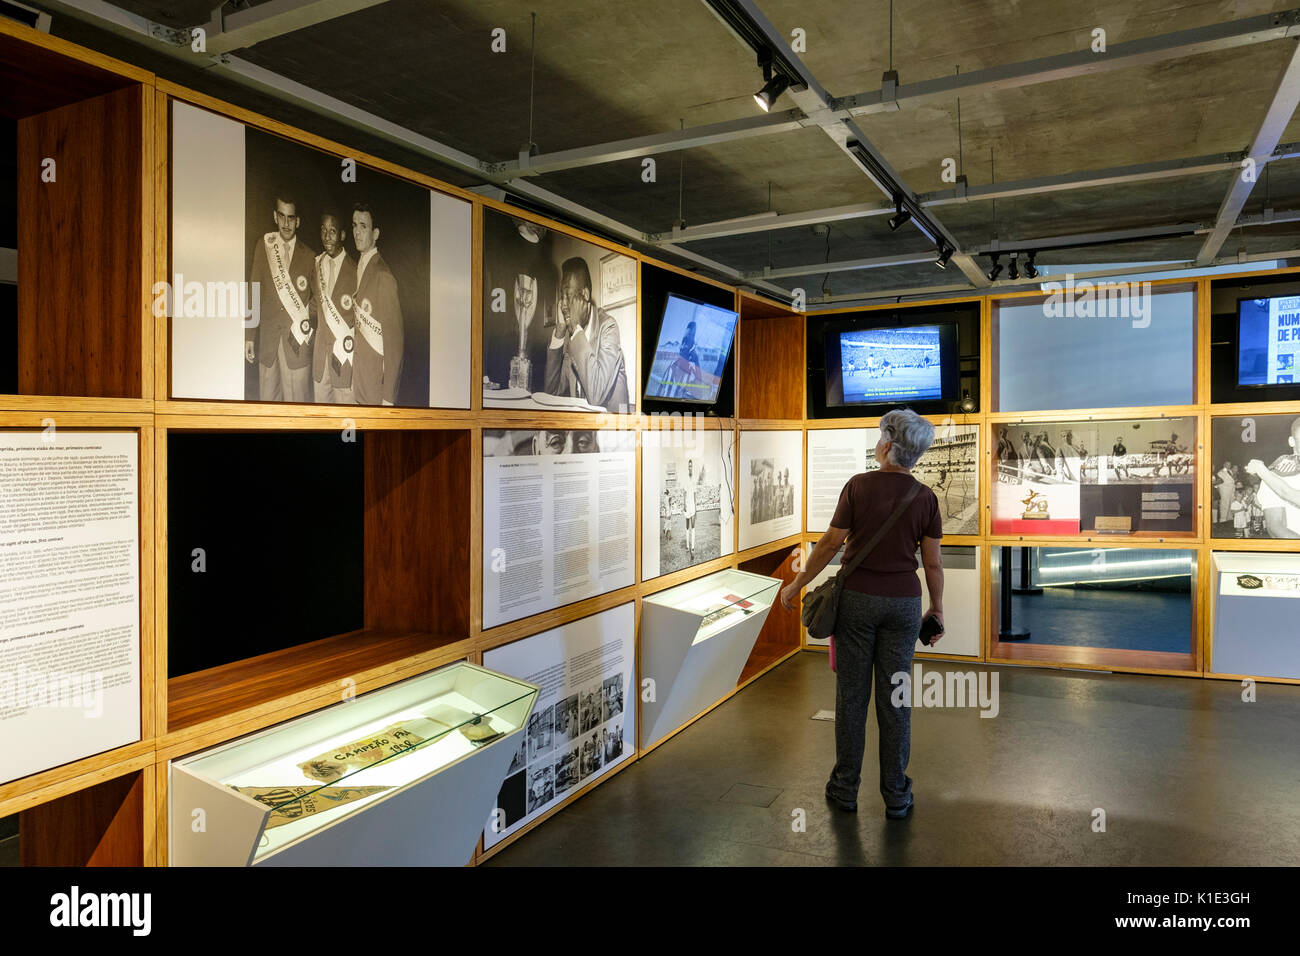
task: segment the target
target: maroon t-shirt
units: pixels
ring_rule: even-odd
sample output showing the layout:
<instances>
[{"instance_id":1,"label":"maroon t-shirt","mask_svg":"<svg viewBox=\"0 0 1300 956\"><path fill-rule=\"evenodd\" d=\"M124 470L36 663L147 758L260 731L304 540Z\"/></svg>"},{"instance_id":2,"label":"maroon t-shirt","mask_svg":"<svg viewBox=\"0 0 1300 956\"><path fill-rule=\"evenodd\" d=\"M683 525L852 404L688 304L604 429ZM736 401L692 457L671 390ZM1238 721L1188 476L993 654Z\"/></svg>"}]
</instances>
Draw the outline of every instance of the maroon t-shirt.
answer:
<instances>
[{"instance_id":1,"label":"maroon t-shirt","mask_svg":"<svg viewBox=\"0 0 1300 956\"><path fill-rule=\"evenodd\" d=\"M927 487L922 487L910 504L863 562L845 581L845 588L867 594L896 597L922 596L921 582L917 576L916 550L921 537L942 538L942 521L936 495ZM830 527L849 531L843 562L846 566L893 512L915 479L906 473L875 471L857 474L847 482L841 493Z\"/></svg>"}]
</instances>

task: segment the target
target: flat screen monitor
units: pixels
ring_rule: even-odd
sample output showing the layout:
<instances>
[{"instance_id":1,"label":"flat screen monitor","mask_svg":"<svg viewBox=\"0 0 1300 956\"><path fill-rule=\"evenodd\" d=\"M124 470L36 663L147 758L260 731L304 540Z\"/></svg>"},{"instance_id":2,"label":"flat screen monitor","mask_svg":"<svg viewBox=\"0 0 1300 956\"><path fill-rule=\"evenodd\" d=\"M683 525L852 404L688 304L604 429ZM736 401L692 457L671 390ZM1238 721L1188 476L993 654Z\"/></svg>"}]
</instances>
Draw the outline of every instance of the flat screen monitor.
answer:
<instances>
[{"instance_id":1,"label":"flat screen monitor","mask_svg":"<svg viewBox=\"0 0 1300 956\"><path fill-rule=\"evenodd\" d=\"M827 406L880 405L902 402L954 400L959 376L955 326L945 323L891 328L846 329L826 334Z\"/></svg>"},{"instance_id":2,"label":"flat screen monitor","mask_svg":"<svg viewBox=\"0 0 1300 956\"><path fill-rule=\"evenodd\" d=\"M1239 299L1238 304L1238 387L1252 387L1300 384L1296 369L1300 362L1300 296L1280 296L1261 299Z\"/></svg>"},{"instance_id":3,"label":"flat screen monitor","mask_svg":"<svg viewBox=\"0 0 1300 956\"><path fill-rule=\"evenodd\" d=\"M738 318L737 312L669 293L661 321L653 359L645 389L645 397L696 404L710 405L716 402L721 379L732 347Z\"/></svg>"}]
</instances>

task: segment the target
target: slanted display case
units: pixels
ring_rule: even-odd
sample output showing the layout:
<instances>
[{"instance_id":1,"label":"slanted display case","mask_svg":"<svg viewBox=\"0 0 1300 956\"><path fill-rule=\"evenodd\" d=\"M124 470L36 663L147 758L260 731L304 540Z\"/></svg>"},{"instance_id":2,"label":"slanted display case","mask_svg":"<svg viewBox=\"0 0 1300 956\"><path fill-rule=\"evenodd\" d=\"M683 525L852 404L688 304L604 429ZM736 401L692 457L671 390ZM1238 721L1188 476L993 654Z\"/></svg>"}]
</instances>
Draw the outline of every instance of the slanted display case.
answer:
<instances>
[{"instance_id":1,"label":"slanted display case","mask_svg":"<svg viewBox=\"0 0 1300 956\"><path fill-rule=\"evenodd\" d=\"M1212 556L1214 575L1211 581L1212 672L1221 675L1253 675L1300 680L1300 642L1296 636L1295 615L1300 609L1300 554L1268 552L1214 552Z\"/></svg>"},{"instance_id":2,"label":"slanted display case","mask_svg":"<svg viewBox=\"0 0 1300 956\"><path fill-rule=\"evenodd\" d=\"M647 597L642 601L642 674L655 682L654 700L642 703L641 744L643 748L662 740L734 690L781 584L781 580L729 568Z\"/></svg>"},{"instance_id":3,"label":"slanted display case","mask_svg":"<svg viewBox=\"0 0 1300 956\"><path fill-rule=\"evenodd\" d=\"M170 857L172 865L464 865L470 858L516 747L510 738L523 730L539 688L462 661L171 763L170 768Z\"/></svg>"}]
</instances>

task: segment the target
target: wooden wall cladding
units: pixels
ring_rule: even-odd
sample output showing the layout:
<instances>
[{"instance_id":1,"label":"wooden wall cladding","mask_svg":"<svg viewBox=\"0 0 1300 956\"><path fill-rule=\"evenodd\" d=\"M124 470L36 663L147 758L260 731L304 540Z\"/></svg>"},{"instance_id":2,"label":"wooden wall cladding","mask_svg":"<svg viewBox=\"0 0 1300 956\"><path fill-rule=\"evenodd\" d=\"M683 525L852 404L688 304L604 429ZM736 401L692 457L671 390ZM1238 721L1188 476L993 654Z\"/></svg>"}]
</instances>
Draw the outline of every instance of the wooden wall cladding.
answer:
<instances>
[{"instance_id":1,"label":"wooden wall cladding","mask_svg":"<svg viewBox=\"0 0 1300 956\"><path fill-rule=\"evenodd\" d=\"M55 799L20 813L19 826L20 863L24 866L143 866L144 790L142 772L137 771Z\"/></svg>"},{"instance_id":2,"label":"wooden wall cladding","mask_svg":"<svg viewBox=\"0 0 1300 956\"><path fill-rule=\"evenodd\" d=\"M742 302L738 344L739 394L739 417L743 419L787 420L803 421L803 413L805 371L802 359L805 345L804 317L800 315L769 309L757 310L750 299Z\"/></svg>"},{"instance_id":3,"label":"wooden wall cladding","mask_svg":"<svg viewBox=\"0 0 1300 956\"><path fill-rule=\"evenodd\" d=\"M431 632L450 641L468 637L470 625L470 519L472 494L472 439L469 430L430 430L426 431L371 431L366 435L365 572L365 620L367 629L398 629Z\"/></svg>"},{"instance_id":4,"label":"wooden wall cladding","mask_svg":"<svg viewBox=\"0 0 1300 956\"><path fill-rule=\"evenodd\" d=\"M801 627L799 606L789 612L781 605L778 593L739 680L742 684L801 646ZM796 577L794 548L784 548L741 562L738 566L740 570L781 579L783 587Z\"/></svg>"},{"instance_id":5,"label":"wooden wall cladding","mask_svg":"<svg viewBox=\"0 0 1300 956\"><path fill-rule=\"evenodd\" d=\"M125 398L142 398L142 231L143 125L145 87L135 85L19 120L17 136L18 282L18 386L20 394ZM53 160L54 181L42 179L47 159Z\"/></svg>"}]
</instances>

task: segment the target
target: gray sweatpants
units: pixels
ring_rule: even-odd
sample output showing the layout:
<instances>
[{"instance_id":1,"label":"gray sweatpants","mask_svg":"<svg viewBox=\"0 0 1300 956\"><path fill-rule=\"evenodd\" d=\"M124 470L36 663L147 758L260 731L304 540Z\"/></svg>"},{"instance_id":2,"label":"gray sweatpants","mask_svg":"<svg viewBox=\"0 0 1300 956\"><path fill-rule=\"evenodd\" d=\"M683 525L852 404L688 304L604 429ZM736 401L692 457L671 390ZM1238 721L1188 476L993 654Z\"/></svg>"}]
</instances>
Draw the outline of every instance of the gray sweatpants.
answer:
<instances>
[{"instance_id":1,"label":"gray sweatpants","mask_svg":"<svg viewBox=\"0 0 1300 956\"><path fill-rule=\"evenodd\" d=\"M836 711L836 763L827 785L827 792L842 800L855 801L859 788L865 745L865 731L874 669L876 684L876 712L879 730L880 790L888 809L904 809L912 802L912 780L905 773L910 757L910 707L894 707L890 699L895 686L890 677L899 672L910 674L921 621L921 597L886 597L870 595L845 589L841 594L834 637L837 672Z\"/></svg>"}]
</instances>

